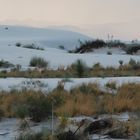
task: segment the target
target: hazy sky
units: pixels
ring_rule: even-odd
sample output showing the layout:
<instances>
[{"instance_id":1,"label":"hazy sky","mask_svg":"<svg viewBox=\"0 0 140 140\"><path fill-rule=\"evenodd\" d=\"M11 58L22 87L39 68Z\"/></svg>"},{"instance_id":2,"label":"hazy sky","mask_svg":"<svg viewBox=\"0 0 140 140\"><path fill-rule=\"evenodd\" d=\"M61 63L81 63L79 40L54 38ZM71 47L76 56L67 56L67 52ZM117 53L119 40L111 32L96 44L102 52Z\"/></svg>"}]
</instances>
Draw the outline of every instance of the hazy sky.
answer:
<instances>
[{"instance_id":1,"label":"hazy sky","mask_svg":"<svg viewBox=\"0 0 140 140\"><path fill-rule=\"evenodd\" d=\"M80 27L85 27L89 26L91 27L97 24L119 23L127 22L131 22L135 20L140 20L140 0L0 0L0 23L7 23L7 24L11 23L35 25L41 26L56 25L70 25Z\"/></svg>"}]
</instances>

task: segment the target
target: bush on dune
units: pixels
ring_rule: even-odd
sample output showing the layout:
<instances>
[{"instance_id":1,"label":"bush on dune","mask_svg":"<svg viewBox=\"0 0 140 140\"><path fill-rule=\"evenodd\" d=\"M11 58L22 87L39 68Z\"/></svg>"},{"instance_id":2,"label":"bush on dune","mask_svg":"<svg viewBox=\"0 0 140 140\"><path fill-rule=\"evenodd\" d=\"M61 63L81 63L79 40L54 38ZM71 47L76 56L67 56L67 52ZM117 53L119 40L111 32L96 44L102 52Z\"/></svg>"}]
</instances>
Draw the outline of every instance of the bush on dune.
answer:
<instances>
[{"instance_id":1,"label":"bush on dune","mask_svg":"<svg viewBox=\"0 0 140 140\"><path fill-rule=\"evenodd\" d=\"M102 47L106 46L106 43L102 40L96 39L98 40L90 41L85 41L84 43L80 42L80 47L75 50L75 53L81 53L90 52L94 49L102 48Z\"/></svg>"},{"instance_id":2,"label":"bush on dune","mask_svg":"<svg viewBox=\"0 0 140 140\"><path fill-rule=\"evenodd\" d=\"M87 66L86 65L82 60L78 59L72 66L72 67L76 72L77 77L79 77L79 78L83 77L87 69Z\"/></svg>"},{"instance_id":3,"label":"bush on dune","mask_svg":"<svg viewBox=\"0 0 140 140\"><path fill-rule=\"evenodd\" d=\"M127 54L131 54L132 55L138 52L139 49L140 51L140 45L131 45L127 47L126 46L125 50Z\"/></svg>"},{"instance_id":4,"label":"bush on dune","mask_svg":"<svg viewBox=\"0 0 140 140\"><path fill-rule=\"evenodd\" d=\"M1 60L0 61L0 68L6 68L13 67L15 66L11 63L7 61Z\"/></svg>"},{"instance_id":5,"label":"bush on dune","mask_svg":"<svg viewBox=\"0 0 140 140\"><path fill-rule=\"evenodd\" d=\"M42 48L38 46L37 47L34 43L30 44L23 45L19 42L18 41L15 45L17 46L15 47L20 47L30 49L40 50L44 50L44 48Z\"/></svg>"},{"instance_id":6,"label":"bush on dune","mask_svg":"<svg viewBox=\"0 0 140 140\"><path fill-rule=\"evenodd\" d=\"M47 68L48 64L48 62L44 59L40 57L34 57L32 58L31 58L30 62L30 66L34 67L43 68Z\"/></svg>"}]
</instances>

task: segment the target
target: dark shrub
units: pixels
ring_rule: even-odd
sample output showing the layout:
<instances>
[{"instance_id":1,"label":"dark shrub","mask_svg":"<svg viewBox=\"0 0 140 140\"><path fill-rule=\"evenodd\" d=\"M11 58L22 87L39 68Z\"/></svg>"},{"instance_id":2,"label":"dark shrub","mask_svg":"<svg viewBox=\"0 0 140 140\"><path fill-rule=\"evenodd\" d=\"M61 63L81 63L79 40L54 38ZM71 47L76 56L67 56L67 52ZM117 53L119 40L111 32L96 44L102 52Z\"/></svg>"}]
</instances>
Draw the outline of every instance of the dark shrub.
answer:
<instances>
[{"instance_id":1,"label":"dark shrub","mask_svg":"<svg viewBox=\"0 0 140 140\"><path fill-rule=\"evenodd\" d=\"M130 45L132 46L128 46L126 49L126 53L128 54L132 54L137 53L138 50L140 50L140 45Z\"/></svg>"},{"instance_id":2,"label":"dark shrub","mask_svg":"<svg viewBox=\"0 0 140 140\"><path fill-rule=\"evenodd\" d=\"M46 95L37 95L37 96L29 98L28 103L29 101L29 109L28 107L29 111L29 115L33 121L38 122L39 122L46 118L51 112L51 104L47 99L45 96Z\"/></svg>"},{"instance_id":3,"label":"dark shrub","mask_svg":"<svg viewBox=\"0 0 140 140\"><path fill-rule=\"evenodd\" d=\"M1 60L0 61L0 67L5 68L13 67L14 65L7 61Z\"/></svg>"},{"instance_id":4,"label":"dark shrub","mask_svg":"<svg viewBox=\"0 0 140 140\"><path fill-rule=\"evenodd\" d=\"M109 51L108 50L107 55L112 55L112 53L113 52Z\"/></svg>"},{"instance_id":5,"label":"dark shrub","mask_svg":"<svg viewBox=\"0 0 140 140\"><path fill-rule=\"evenodd\" d=\"M119 60L120 67L121 66L123 65L123 60Z\"/></svg>"},{"instance_id":6,"label":"dark shrub","mask_svg":"<svg viewBox=\"0 0 140 140\"><path fill-rule=\"evenodd\" d=\"M34 49L39 50L43 50L45 49L38 46L36 46L36 45L32 43L33 44L27 44L22 46L23 48Z\"/></svg>"},{"instance_id":7,"label":"dark shrub","mask_svg":"<svg viewBox=\"0 0 140 140\"><path fill-rule=\"evenodd\" d=\"M75 53L81 53L90 52L94 49L102 48L102 47L106 46L106 43L102 40L97 40L99 39L92 41L87 41L84 43L80 42L80 47L75 50Z\"/></svg>"},{"instance_id":8,"label":"dark shrub","mask_svg":"<svg viewBox=\"0 0 140 140\"><path fill-rule=\"evenodd\" d=\"M21 44L22 43L18 42L15 44L17 47L21 47Z\"/></svg>"},{"instance_id":9,"label":"dark shrub","mask_svg":"<svg viewBox=\"0 0 140 140\"><path fill-rule=\"evenodd\" d=\"M133 69L135 70L140 69L140 62L136 62L134 59L130 59L129 64L132 68Z\"/></svg>"},{"instance_id":10,"label":"dark shrub","mask_svg":"<svg viewBox=\"0 0 140 140\"><path fill-rule=\"evenodd\" d=\"M73 64L73 68L75 69L76 73L76 74L79 78L83 77L87 68L85 63L81 60L80 59L76 61L77 62Z\"/></svg>"},{"instance_id":11,"label":"dark shrub","mask_svg":"<svg viewBox=\"0 0 140 140\"><path fill-rule=\"evenodd\" d=\"M29 112L28 110L28 106L26 105L18 105L15 110L15 112L16 116L20 118L21 119L23 119L28 116Z\"/></svg>"},{"instance_id":12,"label":"dark shrub","mask_svg":"<svg viewBox=\"0 0 140 140\"><path fill-rule=\"evenodd\" d=\"M40 57L34 57L32 58L31 58L30 62L30 66L35 67L42 68L46 68L48 66L48 62L42 58Z\"/></svg>"},{"instance_id":13,"label":"dark shrub","mask_svg":"<svg viewBox=\"0 0 140 140\"><path fill-rule=\"evenodd\" d=\"M104 69L102 65L98 62L99 63L95 63L93 66L94 71L95 70L99 70Z\"/></svg>"},{"instance_id":14,"label":"dark shrub","mask_svg":"<svg viewBox=\"0 0 140 140\"><path fill-rule=\"evenodd\" d=\"M62 45L60 45L59 48L63 50L66 48Z\"/></svg>"}]
</instances>

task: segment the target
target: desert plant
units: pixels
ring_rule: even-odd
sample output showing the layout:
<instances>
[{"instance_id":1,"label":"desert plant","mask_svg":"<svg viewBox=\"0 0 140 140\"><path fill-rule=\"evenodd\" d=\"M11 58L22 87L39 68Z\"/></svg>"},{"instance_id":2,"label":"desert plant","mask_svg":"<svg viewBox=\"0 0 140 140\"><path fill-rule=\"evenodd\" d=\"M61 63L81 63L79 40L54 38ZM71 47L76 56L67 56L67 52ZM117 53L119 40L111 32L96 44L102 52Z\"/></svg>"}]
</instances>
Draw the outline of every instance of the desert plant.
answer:
<instances>
[{"instance_id":1,"label":"desert plant","mask_svg":"<svg viewBox=\"0 0 140 140\"><path fill-rule=\"evenodd\" d=\"M109 51L108 50L107 55L112 55L112 53L113 52Z\"/></svg>"},{"instance_id":2,"label":"desert plant","mask_svg":"<svg viewBox=\"0 0 140 140\"><path fill-rule=\"evenodd\" d=\"M133 69L135 70L140 69L140 62L135 61L134 59L130 59L129 64L132 68Z\"/></svg>"},{"instance_id":3,"label":"desert plant","mask_svg":"<svg viewBox=\"0 0 140 140\"><path fill-rule=\"evenodd\" d=\"M59 48L63 50L66 48L62 45L60 45Z\"/></svg>"},{"instance_id":4,"label":"desert plant","mask_svg":"<svg viewBox=\"0 0 140 140\"><path fill-rule=\"evenodd\" d=\"M132 66L136 65L136 61L135 60L131 58L129 62L130 65Z\"/></svg>"},{"instance_id":5,"label":"desert plant","mask_svg":"<svg viewBox=\"0 0 140 140\"><path fill-rule=\"evenodd\" d=\"M132 54L137 53L138 50L140 50L140 45L136 45L138 44L134 45L136 44L128 46L127 45L126 49L125 49L127 54Z\"/></svg>"},{"instance_id":6,"label":"desert plant","mask_svg":"<svg viewBox=\"0 0 140 140\"><path fill-rule=\"evenodd\" d=\"M74 63L75 67L76 73L79 78L83 77L87 68L85 63L81 60L79 60L81 59L77 60L75 64Z\"/></svg>"},{"instance_id":7,"label":"desert plant","mask_svg":"<svg viewBox=\"0 0 140 140\"><path fill-rule=\"evenodd\" d=\"M39 50L43 50L45 49L38 46L36 46L36 45L32 43L33 44L27 44L22 46L23 48L34 49Z\"/></svg>"},{"instance_id":8,"label":"desert plant","mask_svg":"<svg viewBox=\"0 0 140 140\"><path fill-rule=\"evenodd\" d=\"M93 70L99 70L103 69L103 66L98 62L99 63L95 63L93 66Z\"/></svg>"},{"instance_id":9,"label":"desert plant","mask_svg":"<svg viewBox=\"0 0 140 140\"><path fill-rule=\"evenodd\" d=\"M60 120L59 118L60 122L59 127L60 129L64 130L68 124L68 118L64 116L62 116L61 118L60 116Z\"/></svg>"},{"instance_id":10,"label":"desert plant","mask_svg":"<svg viewBox=\"0 0 140 140\"><path fill-rule=\"evenodd\" d=\"M48 62L44 59L40 57L34 57L32 58L31 58L30 62L30 66L35 67L42 68L46 68L48 66Z\"/></svg>"},{"instance_id":11,"label":"desert plant","mask_svg":"<svg viewBox=\"0 0 140 140\"><path fill-rule=\"evenodd\" d=\"M105 88L108 88L112 90L116 90L117 89L117 85L116 81L110 81L112 82L107 82L105 86L107 87Z\"/></svg>"},{"instance_id":12,"label":"desert plant","mask_svg":"<svg viewBox=\"0 0 140 140\"><path fill-rule=\"evenodd\" d=\"M90 83L86 84L84 83L80 85L73 88L71 88L70 93L72 94L76 92L78 93L79 92L83 94L87 94L100 95L102 93L99 89L99 85L96 83Z\"/></svg>"},{"instance_id":13,"label":"desert plant","mask_svg":"<svg viewBox=\"0 0 140 140\"><path fill-rule=\"evenodd\" d=\"M119 60L120 67L121 66L123 65L123 60Z\"/></svg>"},{"instance_id":14,"label":"desert plant","mask_svg":"<svg viewBox=\"0 0 140 140\"><path fill-rule=\"evenodd\" d=\"M75 53L81 53L90 52L94 49L102 48L102 47L106 46L106 43L102 40L96 39L98 40L90 41L85 41L83 44L80 40L80 47L78 48L76 48Z\"/></svg>"},{"instance_id":15,"label":"desert plant","mask_svg":"<svg viewBox=\"0 0 140 140\"><path fill-rule=\"evenodd\" d=\"M9 62L4 60L0 60L0 66L1 68L5 68L14 67L14 65L13 64Z\"/></svg>"},{"instance_id":16,"label":"desert plant","mask_svg":"<svg viewBox=\"0 0 140 140\"><path fill-rule=\"evenodd\" d=\"M18 47L21 47L22 44L19 42L18 41L15 45Z\"/></svg>"},{"instance_id":17,"label":"desert plant","mask_svg":"<svg viewBox=\"0 0 140 140\"><path fill-rule=\"evenodd\" d=\"M46 95L40 95L42 94L38 95L34 97L31 98L30 96L28 103L29 101L28 105L29 103L28 111L29 109L29 115L32 120L36 122L39 122L46 118L46 117L50 115L51 111L51 104L47 99L45 96Z\"/></svg>"},{"instance_id":18,"label":"desert plant","mask_svg":"<svg viewBox=\"0 0 140 140\"><path fill-rule=\"evenodd\" d=\"M68 50L68 53L75 53L75 51L73 50Z\"/></svg>"},{"instance_id":19,"label":"desert plant","mask_svg":"<svg viewBox=\"0 0 140 140\"><path fill-rule=\"evenodd\" d=\"M26 115L27 117L29 113L28 110L28 106L26 105L18 105L17 107L16 105L15 112L16 116L21 119L25 119Z\"/></svg>"}]
</instances>

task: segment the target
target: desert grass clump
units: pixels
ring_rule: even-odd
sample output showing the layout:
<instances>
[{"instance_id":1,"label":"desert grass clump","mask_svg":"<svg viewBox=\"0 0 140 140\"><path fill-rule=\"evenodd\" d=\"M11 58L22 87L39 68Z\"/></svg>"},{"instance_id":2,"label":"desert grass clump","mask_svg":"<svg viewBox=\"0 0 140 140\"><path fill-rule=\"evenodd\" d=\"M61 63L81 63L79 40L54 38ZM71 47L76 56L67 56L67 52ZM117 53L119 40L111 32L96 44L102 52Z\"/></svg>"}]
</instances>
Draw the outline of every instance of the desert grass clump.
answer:
<instances>
[{"instance_id":1,"label":"desert grass clump","mask_svg":"<svg viewBox=\"0 0 140 140\"><path fill-rule=\"evenodd\" d=\"M0 107L2 108L5 117L16 117L22 119L24 119L26 117L30 117L30 119L36 122L42 121L44 119L48 116L50 115L51 109L51 104L47 97L41 92L39 91L27 90L17 91L16 90L12 91L3 93L0 94Z\"/></svg>"},{"instance_id":2,"label":"desert grass clump","mask_svg":"<svg viewBox=\"0 0 140 140\"><path fill-rule=\"evenodd\" d=\"M28 108L28 106L24 104L25 105L18 105L15 110L15 112L16 116L22 120L23 120L27 117L29 113Z\"/></svg>"},{"instance_id":3,"label":"desert grass clump","mask_svg":"<svg viewBox=\"0 0 140 140\"><path fill-rule=\"evenodd\" d=\"M62 131L66 128L69 123L68 117L64 116L60 117L59 116L59 120L60 122L58 128L59 126L60 132L62 129Z\"/></svg>"},{"instance_id":4,"label":"desert grass clump","mask_svg":"<svg viewBox=\"0 0 140 140\"><path fill-rule=\"evenodd\" d=\"M112 53L113 52L109 51L108 50L107 55L112 55Z\"/></svg>"},{"instance_id":5,"label":"desert grass clump","mask_svg":"<svg viewBox=\"0 0 140 140\"><path fill-rule=\"evenodd\" d=\"M124 60L119 60L120 67L121 66L122 66L124 62L122 61Z\"/></svg>"},{"instance_id":6,"label":"desert grass clump","mask_svg":"<svg viewBox=\"0 0 140 140\"><path fill-rule=\"evenodd\" d=\"M75 94L77 91L77 93L81 93L87 95L85 94L89 94L98 95L96 96L103 94L103 93L104 92L99 89L100 88L98 83L90 83L86 84L84 83L75 87L71 88L70 92L71 94Z\"/></svg>"},{"instance_id":7,"label":"desert grass clump","mask_svg":"<svg viewBox=\"0 0 140 140\"><path fill-rule=\"evenodd\" d=\"M127 103L128 101L128 112L129 110L132 111L137 111L140 107L140 101L139 103L140 95L140 85L136 83L130 83L128 84L124 84L118 89L118 93L117 94L120 98L128 100Z\"/></svg>"},{"instance_id":8,"label":"desert grass clump","mask_svg":"<svg viewBox=\"0 0 140 140\"><path fill-rule=\"evenodd\" d=\"M104 106L106 111L111 113L117 113L129 111L130 112L137 111L139 109L140 105L139 98L140 100L140 93L139 95L140 88L139 84L131 83L127 84L124 84L117 89L117 93L114 95L110 95L104 96L102 102L104 102Z\"/></svg>"},{"instance_id":9,"label":"desert grass clump","mask_svg":"<svg viewBox=\"0 0 140 140\"><path fill-rule=\"evenodd\" d=\"M110 81L106 83L105 86L106 88L112 91L112 94L114 90L115 92L117 89L117 85L116 81Z\"/></svg>"},{"instance_id":10,"label":"desert grass clump","mask_svg":"<svg viewBox=\"0 0 140 140\"><path fill-rule=\"evenodd\" d=\"M92 52L94 48L95 49L101 48L106 46L106 43L102 40L96 39L98 40L90 40L92 41L88 40L90 41L85 41L84 43L80 41L79 40L80 44L80 47L75 49L75 53L79 53Z\"/></svg>"},{"instance_id":11,"label":"desert grass clump","mask_svg":"<svg viewBox=\"0 0 140 140\"><path fill-rule=\"evenodd\" d=\"M21 47L22 44L19 42L18 41L15 45L18 47Z\"/></svg>"},{"instance_id":12,"label":"desert grass clump","mask_svg":"<svg viewBox=\"0 0 140 140\"><path fill-rule=\"evenodd\" d=\"M68 100L69 96L68 92L64 90L60 89L56 89L58 88L54 89L50 94L48 94L47 98L52 104L53 102L54 108L58 108L62 105Z\"/></svg>"},{"instance_id":13,"label":"desert grass clump","mask_svg":"<svg viewBox=\"0 0 140 140\"><path fill-rule=\"evenodd\" d=\"M96 91L93 85L93 88L89 83L89 86L84 85L77 87L73 88L70 92L68 100L66 100L64 105L59 108L58 108L57 112L67 114L67 113L71 116L80 114L86 114L86 113L91 115L95 114L114 113L119 113L123 112L128 111L132 112L138 110L140 107L139 98L140 100L140 93L139 95L140 88L139 84L131 83L121 85L123 86L117 87L116 88L116 83L114 82L106 84L108 85L106 86L112 90L115 90L115 94L108 94L104 92L101 91L99 87L96 87ZM88 111L86 110L88 107ZM84 99L86 100L81 100Z\"/></svg>"},{"instance_id":14,"label":"desert grass clump","mask_svg":"<svg viewBox=\"0 0 140 140\"><path fill-rule=\"evenodd\" d=\"M103 70L104 69L102 65L100 63L96 63L93 65L93 69L94 71L99 70Z\"/></svg>"},{"instance_id":15,"label":"desert grass clump","mask_svg":"<svg viewBox=\"0 0 140 140\"><path fill-rule=\"evenodd\" d=\"M13 64L9 62L4 60L0 60L0 68L5 68L14 67L14 65Z\"/></svg>"},{"instance_id":16,"label":"desert grass clump","mask_svg":"<svg viewBox=\"0 0 140 140\"><path fill-rule=\"evenodd\" d=\"M129 64L131 68L135 70L140 69L140 62L135 61L134 59L130 59Z\"/></svg>"},{"instance_id":17,"label":"desert grass clump","mask_svg":"<svg viewBox=\"0 0 140 140\"><path fill-rule=\"evenodd\" d=\"M76 72L77 77L82 78L84 76L87 69L87 66L86 65L82 60L78 59L72 66L73 68Z\"/></svg>"},{"instance_id":18,"label":"desert grass clump","mask_svg":"<svg viewBox=\"0 0 140 140\"><path fill-rule=\"evenodd\" d=\"M96 110L96 106L94 96L90 95L90 94L88 95L80 93L76 93L78 94L73 94L69 95L69 96L66 101L63 105L56 109L56 113L60 116L64 116L65 115L69 116L84 115L91 115L95 114Z\"/></svg>"},{"instance_id":19,"label":"desert grass clump","mask_svg":"<svg viewBox=\"0 0 140 140\"><path fill-rule=\"evenodd\" d=\"M127 54L131 54L132 55L138 52L139 49L140 51L140 45L136 45L138 44L135 45L127 46L125 50Z\"/></svg>"},{"instance_id":20,"label":"desert grass clump","mask_svg":"<svg viewBox=\"0 0 140 140\"><path fill-rule=\"evenodd\" d=\"M32 58L31 58L30 62L30 66L34 67L43 68L47 68L48 64L48 62L44 59L40 57L34 57Z\"/></svg>"},{"instance_id":21,"label":"desert grass clump","mask_svg":"<svg viewBox=\"0 0 140 140\"><path fill-rule=\"evenodd\" d=\"M65 47L62 45L58 46L60 49L65 50Z\"/></svg>"},{"instance_id":22,"label":"desert grass clump","mask_svg":"<svg viewBox=\"0 0 140 140\"><path fill-rule=\"evenodd\" d=\"M93 115L97 113L100 109L98 105L99 101L100 103L100 98L101 96L101 99L104 94L104 92L100 90L99 85L96 83L91 83L87 84L83 84L73 88L67 93L67 98L65 98L65 101L60 107L56 108L56 113L61 116L65 115L67 116L84 115Z\"/></svg>"}]
</instances>

